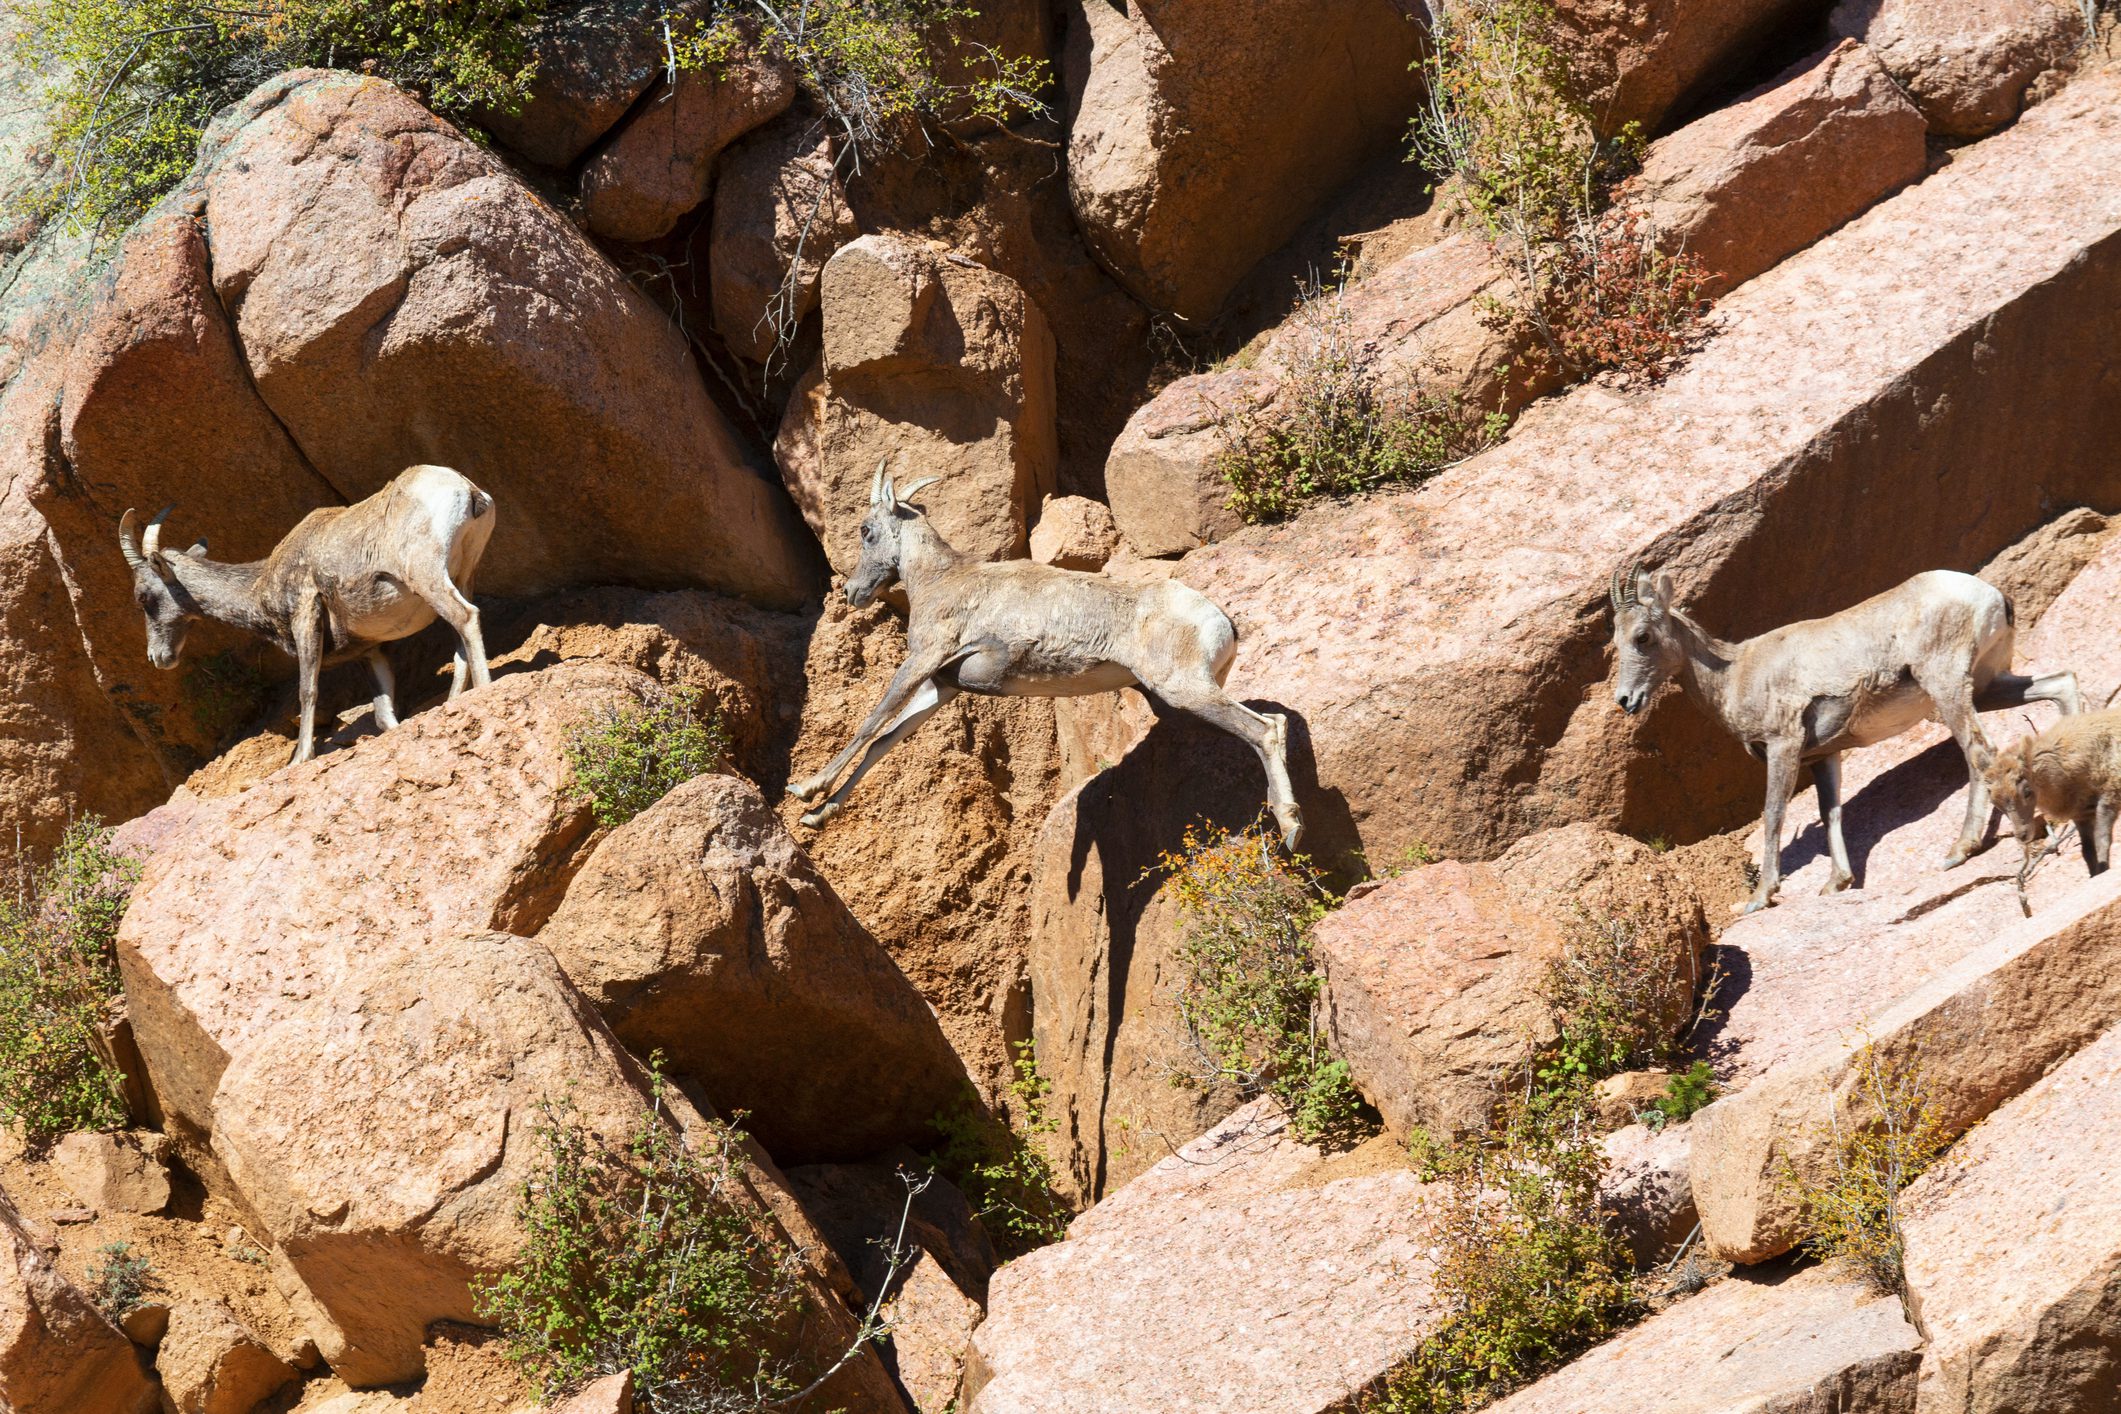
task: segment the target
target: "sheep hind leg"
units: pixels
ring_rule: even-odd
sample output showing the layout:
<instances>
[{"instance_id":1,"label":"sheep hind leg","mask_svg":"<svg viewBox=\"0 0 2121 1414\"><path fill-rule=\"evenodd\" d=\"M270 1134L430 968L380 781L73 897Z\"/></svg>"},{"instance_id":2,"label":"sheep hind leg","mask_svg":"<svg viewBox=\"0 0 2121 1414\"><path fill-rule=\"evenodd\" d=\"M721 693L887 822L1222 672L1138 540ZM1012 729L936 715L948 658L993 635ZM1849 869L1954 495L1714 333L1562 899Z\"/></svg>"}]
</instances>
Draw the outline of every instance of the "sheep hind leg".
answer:
<instances>
[{"instance_id":1,"label":"sheep hind leg","mask_svg":"<svg viewBox=\"0 0 2121 1414\"><path fill-rule=\"evenodd\" d=\"M1990 747L1976 715L1971 681L1961 677L1950 690L1923 685L1930 694L1940 720L1951 733L1965 757L1969 779L1966 815L1958 838L1940 866L1947 870L1962 864L1980 848L1991 824L1991 800L1986 780L1977 765L1976 747L1986 750Z\"/></svg>"},{"instance_id":2,"label":"sheep hind leg","mask_svg":"<svg viewBox=\"0 0 2121 1414\"><path fill-rule=\"evenodd\" d=\"M1281 828L1284 847L1293 853L1301 842L1303 823L1287 767L1287 718L1281 714L1261 714L1239 703L1212 684L1153 684L1151 690L1172 706L1189 713L1247 742L1259 758L1267 776L1269 807Z\"/></svg>"},{"instance_id":3,"label":"sheep hind leg","mask_svg":"<svg viewBox=\"0 0 2121 1414\"><path fill-rule=\"evenodd\" d=\"M2075 674L2069 670L2035 676L2000 672L1975 694L1976 711L1995 711L2024 706L2033 701L2047 701L2056 704L2063 715L2076 715L2084 710L2080 689Z\"/></svg>"},{"instance_id":4,"label":"sheep hind leg","mask_svg":"<svg viewBox=\"0 0 2121 1414\"><path fill-rule=\"evenodd\" d=\"M490 684L490 670L484 645L479 611L469 597L469 585L461 590L443 567L434 576L425 578L411 587L455 633L458 639L458 647L452 663L452 679L448 700L454 701L468 686L482 688Z\"/></svg>"}]
</instances>

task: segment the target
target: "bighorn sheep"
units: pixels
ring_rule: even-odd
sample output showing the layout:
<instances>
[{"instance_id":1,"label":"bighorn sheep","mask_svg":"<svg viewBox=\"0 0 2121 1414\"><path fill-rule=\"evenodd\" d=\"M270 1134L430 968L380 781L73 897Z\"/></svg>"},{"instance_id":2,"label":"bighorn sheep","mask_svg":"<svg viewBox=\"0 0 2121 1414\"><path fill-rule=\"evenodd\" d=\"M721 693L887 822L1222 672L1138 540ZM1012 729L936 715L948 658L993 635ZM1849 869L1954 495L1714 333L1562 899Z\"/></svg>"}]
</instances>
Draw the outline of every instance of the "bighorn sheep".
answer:
<instances>
[{"instance_id":1,"label":"bighorn sheep","mask_svg":"<svg viewBox=\"0 0 2121 1414\"><path fill-rule=\"evenodd\" d=\"M1802 765L1811 764L1833 865L1825 893L1847 888L1852 878L1841 826L1840 752L1897 736L1927 717L1942 721L1968 758L1969 792L1964 826L1942 867L1956 867L1977 848L1990 820L1988 792L1974 754L1988 747L1975 713L2044 699L2071 715L2081 710L2075 677L2066 671L2032 679L2009 672L2014 644L2013 608L2003 592L1968 574L1931 570L1830 617L1794 623L1736 644L1715 638L1673 605L1669 575L1651 577L1634 566L1615 571L1610 589L1617 660L1615 700L1631 715L1641 711L1657 688L1676 675L1686 691L1767 766L1763 857L1757 891L1741 912L1771 905L1779 884L1782 815Z\"/></svg>"},{"instance_id":2,"label":"bighorn sheep","mask_svg":"<svg viewBox=\"0 0 2121 1414\"><path fill-rule=\"evenodd\" d=\"M2102 711L2066 717L2037 735L2014 742L1995 754L1982 747L1978 753L1986 784L2005 813L2011 817L2017 837L2028 853L2045 834L2042 821L2055 825L2075 823L2082 853L2091 876L2102 873L2108 868L2117 807L2121 807L2121 711Z\"/></svg>"},{"instance_id":3,"label":"bighorn sheep","mask_svg":"<svg viewBox=\"0 0 2121 1414\"><path fill-rule=\"evenodd\" d=\"M262 561L235 565L207 560L204 540L183 552L168 552L158 544L167 507L138 535L132 509L120 519L120 547L132 572L136 600L145 614L149 659L157 668L174 668L181 657L190 621L203 616L262 635L298 660L300 729L292 764L312 759L318 673L329 664L365 656L377 681L374 714L380 729L396 727L393 675L380 644L413 635L441 616L458 636L450 696L490 681L477 610L469 598L473 574L495 524L493 499L453 469L422 464L405 470L383 489L351 506L311 511Z\"/></svg>"},{"instance_id":4,"label":"bighorn sheep","mask_svg":"<svg viewBox=\"0 0 2121 1414\"><path fill-rule=\"evenodd\" d=\"M1221 688L1234 658L1236 631L1229 618L1202 594L1175 581L1129 586L1101 574L1068 571L1030 562L983 563L957 552L910 500L935 477L896 492L881 462L872 480L870 508L862 524L860 563L844 590L848 603L862 607L894 579L904 584L910 607L906 659L854 737L823 770L789 789L806 802L827 791L861 750L861 762L824 803L801 818L814 828L836 814L856 784L890 749L961 691L1000 696L1061 697L1137 687L1246 741L1265 767L1270 806L1292 851L1301 837L1301 817L1286 768L1287 719L1254 711L1231 699Z\"/></svg>"}]
</instances>

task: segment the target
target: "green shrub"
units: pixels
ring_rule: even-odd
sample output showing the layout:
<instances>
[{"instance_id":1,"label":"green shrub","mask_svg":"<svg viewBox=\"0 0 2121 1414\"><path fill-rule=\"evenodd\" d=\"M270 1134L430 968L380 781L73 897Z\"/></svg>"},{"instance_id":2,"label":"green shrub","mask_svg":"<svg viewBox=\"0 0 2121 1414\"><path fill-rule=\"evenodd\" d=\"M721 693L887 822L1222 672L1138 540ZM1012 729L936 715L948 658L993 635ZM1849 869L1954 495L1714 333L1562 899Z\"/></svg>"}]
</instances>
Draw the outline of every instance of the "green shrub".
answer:
<instances>
[{"instance_id":1,"label":"green shrub","mask_svg":"<svg viewBox=\"0 0 2121 1414\"><path fill-rule=\"evenodd\" d=\"M1360 1100L1345 1063L1330 1057L1319 1016L1321 979L1314 965L1310 931L1334 901L1306 857L1283 857L1264 833L1187 830L1179 852L1163 854L1161 863L1185 922L1179 1007L1200 1068L1174 1077L1176 1083L1203 1086L1232 1081L1245 1099L1269 1093L1286 1109L1296 1134L1308 1140L1345 1140L1360 1126Z\"/></svg>"},{"instance_id":2,"label":"green shrub","mask_svg":"<svg viewBox=\"0 0 2121 1414\"><path fill-rule=\"evenodd\" d=\"M1631 919L1609 917L1597 920L1581 918L1546 977L1544 994L1555 1015L1559 1038L1541 1067L1549 1082L1589 1081L1666 1062L1675 1053L1679 1041L1668 1021L1685 1011L1692 998L1692 978L1674 970L1663 951L1643 944Z\"/></svg>"},{"instance_id":3,"label":"green shrub","mask_svg":"<svg viewBox=\"0 0 2121 1414\"><path fill-rule=\"evenodd\" d=\"M123 1076L112 1053L106 1027L120 994L113 942L139 869L139 862L112 849L109 832L92 816L70 825L48 866L33 875L19 859L16 897L0 900L0 1116L35 1146L76 1130L109 1128L124 1122Z\"/></svg>"},{"instance_id":4,"label":"green shrub","mask_svg":"<svg viewBox=\"0 0 2121 1414\"><path fill-rule=\"evenodd\" d=\"M91 1299L104 1314L115 1323L139 1306L154 1283L154 1266L145 1256L135 1255L129 1243L120 1241L103 1245L97 1249L98 1261L90 1264L88 1271Z\"/></svg>"},{"instance_id":5,"label":"green shrub","mask_svg":"<svg viewBox=\"0 0 2121 1414\"><path fill-rule=\"evenodd\" d=\"M1552 0L1431 0L1433 46L1421 63L1428 97L1413 126L1413 157L1432 172L1449 179L1454 201L1471 218L1515 288L1511 300L1491 301L1485 320L1498 329L1524 325L1534 337L1536 353L1574 380L1606 369L1637 377L1659 377L1691 345L1707 309L1707 272L1694 256L1664 251L1638 212L1609 209L1620 183L1638 161L1642 139L1633 124L1612 138L1602 138L1560 55Z\"/></svg>"},{"instance_id":6,"label":"green shrub","mask_svg":"<svg viewBox=\"0 0 2121 1414\"><path fill-rule=\"evenodd\" d=\"M1904 1252L1900 1199L1907 1186L1940 1157L1953 1138L1934 1111L1927 1076L1919 1060L1889 1057L1867 1043L1854 1057L1855 1090L1851 1096L1828 1095L1829 1119L1815 1137L1819 1161L1801 1169L1785 1161L1781 1179L1798 1200L1806 1233L1804 1250L1823 1260L1845 1259L1881 1289L1905 1295Z\"/></svg>"},{"instance_id":7,"label":"green shrub","mask_svg":"<svg viewBox=\"0 0 2121 1414\"><path fill-rule=\"evenodd\" d=\"M769 1352L784 1347L806 1304L799 1257L742 1197L741 1137L733 1127L718 1122L700 1147L687 1147L657 1108L618 1149L591 1132L570 1101L544 1104L535 1132L543 1157L522 1191L515 1214L526 1238L514 1269L476 1284L478 1313L498 1327L509 1354L548 1399L603 1375L632 1370L637 1408L648 1414L759 1410L799 1392L808 1373Z\"/></svg>"},{"instance_id":8,"label":"green shrub","mask_svg":"<svg viewBox=\"0 0 2121 1414\"><path fill-rule=\"evenodd\" d=\"M935 1120L943 1141L928 1157L934 1168L962 1191L1004 1261L1064 1238L1071 1211L1056 1191L1050 1165L1036 1139L1057 1129L1058 1122L1046 1113L1045 1100L1051 1086L1039 1073L1029 1040L1017 1045L1011 1089L1021 1121L1021 1131L989 1114L973 1095Z\"/></svg>"},{"instance_id":9,"label":"green shrub","mask_svg":"<svg viewBox=\"0 0 2121 1414\"><path fill-rule=\"evenodd\" d=\"M33 198L40 212L104 234L123 229L186 175L210 117L276 73L305 65L357 69L389 79L460 122L483 111L519 111L536 75L535 41L540 25L582 7L567 0L258 0L228 7L201 0L22 0L22 59L34 69L57 75L47 89L55 154L50 183ZM841 159L853 164L871 148L922 135L923 118L1005 122L1037 109L1048 78L1043 62L1002 56L963 41L958 31L977 11L951 0L711 0L642 15L664 40L666 64L674 70L717 67L745 48L760 48L787 63L845 140Z\"/></svg>"},{"instance_id":10,"label":"green shrub","mask_svg":"<svg viewBox=\"0 0 2121 1414\"><path fill-rule=\"evenodd\" d=\"M1664 1124L1683 1122L1716 1099L1720 1089L1707 1062L1696 1060L1685 1070L1673 1074L1668 1079L1666 1093L1653 1101L1643 1117L1660 1129Z\"/></svg>"},{"instance_id":11,"label":"green shrub","mask_svg":"<svg viewBox=\"0 0 2121 1414\"><path fill-rule=\"evenodd\" d=\"M1044 60L1006 55L967 42L958 31L981 11L958 0L808 0L798 5L775 0L715 0L705 11L666 10L663 17L672 61L678 69L715 68L746 52L765 53L787 64L846 141L850 163L905 136L923 119L945 116L1004 124L1043 108L1039 95L1051 80Z\"/></svg>"},{"instance_id":12,"label":"green shrub","mask_svg":"<svg viewBox=\"0 0 2121 1414\"><path fill-rule=\"evenodd\" d=\"M1476 1409L1563 1363L1619 1328L1637 1309L1627 1250L1598 1204L1605 1159L1582 1083L1551 1089L1528 1086L1507 1096L1490 1132L1455 1144L1416 1134L1413 1148L1427 1184L1424 1196L1437 1263L1432 1285L1445 1319L1368 1405L1380 1414L1435 1414Z\"/></svg>"},{"instance_id":13,"label":"green shrub","mask_svg":"<svg viewBox=\"0 0 2121 1414\"><path fill-rule=\"evenodd\" d=\"M252 0L238 7L197 0L22 0L21 59L32 68L57 75L46 90L55 156L49 183L31 197L40 214L65 218L74 228L110 234L127 226L188 172L205 126L216 112L276 73L310 64L366 69L410 88L438 111L460 114L481 106L512 111L526 98L535 67L530 45L547 0Z\"/></svg>"},{"instance_id":14,"label":"green shrub","mask_svg":"<svg viewBox=\"0 0 2121 1414\"><path fill-rule=\"evenodd\" d=\"M1341 286L1328 290L1312 284L1282 336L1290 348L1279 397L1272 406L1226 417L1215 470L1230 489L1228 506L1251 523L1284 519L1316 497L1351 495L1387 484L1414 484L1492 444L1507 422L1498 414L1475 416L1456 395L1429 390L1415 374L1391 382L1378 374L1355 338Z\"/></svg>"},{"instance_id":15,"label":"green shrub","mask_svg":"<svg viewBox=\"0 0 2121 1414\"><path fill-rule=\"evenodd\" d=\"M565 749L576 787L591 801L598 824L612 828L629 821L683 782L721 768L727 754L728 740L717 711L702 707L698 690L680 688L659 693L652 701L604 708L573 730Z\"/></svg>"}]
</instances>

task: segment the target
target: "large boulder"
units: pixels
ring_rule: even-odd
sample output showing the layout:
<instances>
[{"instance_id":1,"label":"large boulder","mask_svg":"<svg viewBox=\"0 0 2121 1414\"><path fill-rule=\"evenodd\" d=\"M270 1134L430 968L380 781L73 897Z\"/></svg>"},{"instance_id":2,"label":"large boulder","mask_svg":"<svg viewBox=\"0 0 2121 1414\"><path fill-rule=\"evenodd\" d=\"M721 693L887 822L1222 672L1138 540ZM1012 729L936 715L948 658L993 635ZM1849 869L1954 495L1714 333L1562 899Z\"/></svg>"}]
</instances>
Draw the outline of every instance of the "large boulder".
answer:
<instances>
[{"instance_id":1,"label":"large boulder","mask_svg":"<svg viewBox=\"0 0 2121 1414\"><path fill-rule=\"evenodd\" d=\"M228 1067L216 1094L216 1153L311 1318L312 1336L336 1375L358 1388L410 1378L423 1369L425 1332L434 1321L476 1322L473 1281L510 1267L528 1239L516 1213L526 1186L548 1156L540 1131L548 1106L563 1106L595 1141L619 1148L645 1123L668 1123L668 1105L650 1111L641 1072L539 944L505 934L408 931L336 985L292 1006ZM788 1350L815 1374L850 1345L853 1320L828 1292L806 1280L804 1318L786 1331ZM821 1394L854 1410L892 1411L896 1399L870 1351L855 1353ZM789 1241L756 1191L764 1176L738 1157L735 1182L715 1197L776 1246Z\"/></svg>"},{"instance_id":2,"label":"large boulder","mask_svg":"<svg viewBox=\"0 0 2121 1414\"><path fill-rule=\"evenodd\" d=\"M665 62L662 21L665 7L642 0L591 0L551 11L539 26L530 48L536 67L527 100L510 111L482 110L477 121L517 153L540 165L568 167L616 124L655 81Z\"/></svg>"},{"instance_id":3,"label":"large boulder","mask_svg":"<svg viewBox=\"0 0 2121 1414\"><path fill-rule=\"evenodd\" d=\"M1737 1276L1673 1306L1490 1408L1497 1414L1741 1414L1898 1414L1912 1409L1922 1338L1902 1315L1898 1301L1852 1273L1818 1267L1790 1274Z\"/></svg>"},{"instance_id":4,"label":"large boulder","mask_svg":"<svg viewBox=\"0 0 2121 1414\"><path fill-rule=\"evenodd\" d=\"M213 1168L202 1143L214 1127L214 1094L229 1063L295 1007L363 970L372 954L422 930L537 932L556 908L594 827L588 801L573 789L564 748L572 726L601 707L635 701L653 688L640 674L591 663L499 678L491 687L411 717L396 730L279 773L239 796L195 806L171 806L192 816L158 847L133 895L118 941L119 963L138 1042L169 1129L195 1167Z\"/></svg>"},{"instance_id":5,"label":"large boulder","mask_svg":"<svg viewBox=\"0 0 2121 1414\"><path fill-rule=\"evenodd\" d=\"M1697 120L1651 146L1629 188L1628 202L1645 214L1660 240L1697 258L1712 278L1708 292L1718 293L1751 278L1860 213L1886 195L1923 176L1927 166L1926 123L1866 46L1845 41L1755 93Z\"/></svg>"},{"instance_id":6,"label":"large boulder","mask_svg":"<svg viewBox=\"0 0 2121 1414\"><path fill-rule=\"evenodd\" d=\"M1829 1162L1828 1106L1846 1106L1860 1121L1869 1115L1864 1047L1887 1066L1921 1066L1932 1112L1946 1133L1961 1133L2121 1020L2121 878L2111 874L2073 886L2055 903L1991 935L1950 966L1695 1115L1690 1171L1705 1244L1713 1255L1740 1262L1759 1262L1795 1247L1803 1234L1798 1194L1788 1174L1819 1175ZM2009 883L1999 879L1991 894L2007 893Z\"/></svg>"},{"instance_id":7,"label":"large boulder","mask_svg":"<svg viewBox=\"0 0 2121 1414\"><path fill-rule=\"evenodd\" d=\"M687 70L673 84L661 85L632 118L584 164L578 183L589 228L610 239L634 242L654 240L668 234L682 216L706 200L718 155L732 142L786 110L796 95L795 78L785 66L746 54L713 71Z\"/></svg>"},{"instance_id":8,"label":"large boulder","mask_svg":"<svg viewBox=\"0 0 2121 1414\"><path fill-rule=\"evenodd\" d=\"M1861 39L1874 49L1898 84L1908 92L1935 132L1950 137L1979 137L2016 119L2031 89L2045 74L2071 66L2086 42L2086 10L2070 0L1842 0L1829 19L1835 35Z\"/></svg>"},{"instance_id":9,"label":"large boulder","mask_svg":"<svg viewBox=\"0 0 2121 1414\"><path fill-rule=\"evenodd\" d=\"M1556 0L1557 39L1576 93L1603 130L1616 134L1632 122L1651 134L1660 130L1667 118L1744 68L1777 30L1819 9L1817 0Z\"/></svg>"},{"instance_id":10,"label":"large boulder","mask_svg":"<svg viewBox=\"0 0 2121 1414\"><path fill-rule=\"evenodd\" d=\"M2095 1409L2110 1406L2121 1387L2121 1030L2114 1029L2047 1075L1967 1135L1904 1199L1908 1303L1928 1337L1916 1407L1923 1414L1973 1414L1977 1411Z\"/></svg>"},{"instance_id":11,"label":"large boulder","mask_svg":"<svg viewBox=\"0 0 2121 1414\"><path fill-rule=\"evenodd\" d=\"M714 328L731 350L755 363L776 362L800 323L817 307L819 274L833 253L860 233L838 170L835 146L813 114L788 113L726 149L715 182L710 243L710 283Z\"/></svg>"},{"instance_id":12,"label":"large boulder","mask_svg":"<svg viewBox=\"0 0 2121 1414\"><path fill-rule=\"evenodd\" d=\"M1073 1222L1068 1239L1011 1262L992 1280L988 1317L974 1334L965 1385L967 1414L1089 1414L1109 1410L1245 1409L1250 1414L1320 1414L1343 1407L1409 1354L1443 1316L1429 1289L1430 1254L1421 1209L1422 1186L1396 1149L1367 1149L1333 1159L1295 1140L1270 1104L1249 1104Z\"/></svg>"},{"instance_id":13,"label":"large boulder","mask_svg":"<svg viewBox=\"0 0 2121 1414\"><path fill-rule=\"evenodd\" d=\"M682 335L564 219L493 158L390 84L343 74L300 71L274 79L215 121L193 180L205 197L214 290L229 310L260 397L320 474L346 499L368 495L412 462L451 464L496 496L497 530L479 572L479 588L514 593L599 581L714 588L790 608L815 587L802 533L779 489L758 474L708 395Z\"/></svg>"},{"instance_id":14,"label":"large boulder","mask_svg":"<svg viewBox=\"0 0 2121 1414\"><path fill-rule=\"evenodd\" d=\"M155 1389L139 1365L130 1340L106 1319L85 1293L68 1281L34 1237L11 1199L0 1193L0 1405L25 1414L145 1414L157 1406Z\"/></svg>"},{"instance_id":15,"label":"large boulder","mask_svg":"<svg viewBox=\"0 0 2121 1414\"><path fill-rule=\"evenodd\" d=\"M1221 473L1220 460L1234 429L1245 418L1264 415L1282 391L1278 376L1263 369L1229 369L1180 378L1135 412L1114 442L1105 466L1106 495L1118 530L1135 554L1151 558L1180 555L1238 531L1244 522L1229 506L1230 488Z\"/></svg>"},{"instance_id":16,"label":"large boulder","mask_svg":"<svg viewBox=\"0 0 2121 1414\"><path fill-rule=\"evenodd\" d=\"M932 1011L796 844L755 785L730 776L704 776L688 782L606 837L589 856L539 939L632 1051L643 1056L660 1049L674 1070L696 1077L719 1110L746 1113L748 1129L784 1164L859 1157L898 1143L929 1143L936 1118L959 1101L969 1084Z\"/></svg>"},{"instance_id":17,"label":"large boulder","mask_svg":"<svg viewBox=\"0 0 2121 1414\"><path fill-rule=\"evenodd\" d=\"M1700 903L1676 869L1645 845L1584 824L1529 837L1492 864L1447 862L1412 870L1345 904L1314 927L1313 941L1325 981L1325 1007L1334 1054L1348 1063L1354 1081L1396 1134L1420 1127L1449 1134L1482 1127L1509 1074L1556 1034L1550 974L1570 948L1603 950L1609 929L1619 929L1649 959L1648 974L1664 980L1665 1015L1640 1018L1652 1029L1674 1034L1689 1016L1709 932Z\"/></svg>"},{"instance_id":18,"label":"large boulder","mask_svg":"<svg viewBox=\"0 0 2121 1414\"><path fill-rule=\"evenodd\" d=\"M168 1328L157 1349L156 1368L170 1400L180 1414L251 1414L269 1398L298 1377L294 1368L274 1354L217 1299L185 1301L169 1312Z\"/></svg>"},{"instance_id":19,"label":"large boulder","mask_svg":"<svg viewBox=\"0 0 2121 1414\"><path fill-rule=\"evenodd\" d=\"M836 573L851 575L860 557L859 531L876 468L887 463L901 487L927 474L943 478L920 496L937 529L957 550L984 559L1022 556L1029 522L1054 484L1056 461L1053 341L1041 313L1013 280L926 242L892 234L858 238L831 257L823 272L824 346L821 361L792 395L775 447L783 476Z\"/></svg>"},{"instance_id":20,"label":"large boulder","mask_svg":"<svg viewBox=\"0 0 2121 1414\"><path fill-rule=\"evenodd\" d=\"M1071 0L1061 61L1069 121L1067 173L1076 216L1096 256L1143 303L1186 320L1206 320L1254 263L1287 240L1316 205L1369 158L1401 141L1420 88L1410 67L1418 52L1419 30L1403 8L1389 0L1144 0L1127 6Z\"/></svg>"}]
</instances>

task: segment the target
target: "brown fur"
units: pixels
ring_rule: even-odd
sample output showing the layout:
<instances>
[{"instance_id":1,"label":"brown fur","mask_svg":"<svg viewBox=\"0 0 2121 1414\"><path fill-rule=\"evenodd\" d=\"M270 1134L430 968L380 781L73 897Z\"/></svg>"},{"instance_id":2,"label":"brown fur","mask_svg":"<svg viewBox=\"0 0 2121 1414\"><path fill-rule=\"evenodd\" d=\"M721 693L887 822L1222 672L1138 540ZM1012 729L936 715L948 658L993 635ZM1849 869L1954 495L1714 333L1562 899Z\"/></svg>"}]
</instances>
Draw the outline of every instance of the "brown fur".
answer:
<instances>
[{"instance_id":1,"label":"brown fur","mask_svg":"<svg viewBox=\"0 0 2121 1414\"><path fill-rule=\"evenodd\" d=\"M2075 823L2090 874L2102 874L2108 865L2115 812L2121 801L2121 709L2065 717L2038 735L2014 742L1982 763L1983 774L1999 806L2011 817L2017 834L2028 849L2052 827Z\"/></svg>"}]
</instances>

